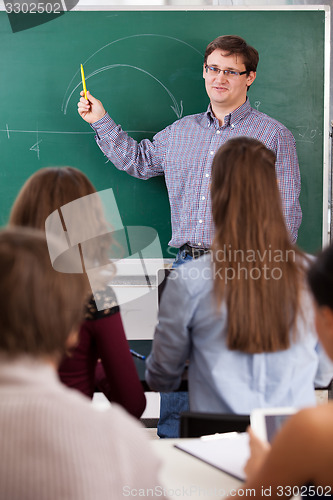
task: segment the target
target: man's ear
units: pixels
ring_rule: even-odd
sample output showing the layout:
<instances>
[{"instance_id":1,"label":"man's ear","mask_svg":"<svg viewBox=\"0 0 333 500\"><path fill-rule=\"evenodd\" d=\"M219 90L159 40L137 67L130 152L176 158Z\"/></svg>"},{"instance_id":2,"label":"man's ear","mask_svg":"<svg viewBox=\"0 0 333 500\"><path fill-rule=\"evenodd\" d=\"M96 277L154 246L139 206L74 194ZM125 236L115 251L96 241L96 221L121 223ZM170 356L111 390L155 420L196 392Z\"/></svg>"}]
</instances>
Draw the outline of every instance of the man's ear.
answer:
<instances>
[{"instance_id":1,"label":"man's ear","mask_svg":"<svg viewBox=\"0 0 333 500\"><path fill-rule=\"evenodd\" d=\"M256 72L251 71L247 77L247 84L248 88L250 87L256 78Z\"/></svg>"}]
</instances>

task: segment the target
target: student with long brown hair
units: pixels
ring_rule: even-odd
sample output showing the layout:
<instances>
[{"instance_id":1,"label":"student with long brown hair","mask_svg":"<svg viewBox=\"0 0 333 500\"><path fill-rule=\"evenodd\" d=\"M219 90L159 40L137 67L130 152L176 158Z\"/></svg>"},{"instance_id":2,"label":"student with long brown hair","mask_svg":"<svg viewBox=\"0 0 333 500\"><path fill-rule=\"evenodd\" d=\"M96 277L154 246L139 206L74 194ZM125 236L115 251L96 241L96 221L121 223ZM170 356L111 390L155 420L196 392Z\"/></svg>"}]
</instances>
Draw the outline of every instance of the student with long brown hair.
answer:
<instances>
[{"instance_id":1,"label":"student with long brown hair","mask_svg":"<svg viewBox=\"0 0 333 500\"><path fill-rule=\"evenodd\" d=\"M76 500L91 499L107 500L124 498L124 491L153 491L158 484L158 461L150 452L144 429L129 415L117 405L102 412L93 407L88 399L77 391L69 389L59 382L56 370L63 352L74 343L83 315L83 306L89 291L83 274L62 273L54 270L50 263L50 257L44 233L31 228L14 227L0 231L0 400L1 452L0 475L0 498L9 500L66 499ZM69 253L65 258L70 269L75 263ZM57 249L59 240L52 240L52 248Z\"/></svg>"},{"instance_id":2,"label":"student with long brown hair","mask_svg":"<svg viewBox=\"0 0 333 500\"><path fill-rule=\"evenodd\" d=\"M130 413L139 418L145 409L146 400L129 348L124 331L121 317L115 294L108 288L98 292L99 305L96 305L96 294L86 303L85 319L80 328L78 344L63 359L59 369L59 374L63 383L82 392L92 399L96 387L102 390L109 400L120 404ZM15 226L30 226L45 231L45 220L56 211L63 212L65 206L69 207L67 224L71 230L69 236L80 241L94 242L91 234L101 234L95 245L86 245L85 257L104 265L108 261L108 255L112 240L109 228L103 214L102 205L98 200L95 188L85 174L79 170L71 167L52 167L41 169L32 175L26 182L19 193L11 211L9 223ZM79 199L83 200L78 209L71 203Z\"/></svg>"},{"instance_id":3,"label":"student with long brown hair","mask_svg":"<svg viewBox=\"0 0 333 500\"><path fill-rule=\"evenodd\" d=\"M314 384L327 385L333 376L332 365L318 344L313 321L313 309L304 278L307 259L291 242L284 220L275 172L275 154L254 138L239 137L229 141L219 149L213 161L211 195L215 233L211 253L172 271L162 296L152 352L147 361L146 379L151 388L158 391L172 391L178 388L188 359L188 375L190 410L197 411L248 414L254 407L283 406L303 406L315 403Z\"/></svg>"}]
</instances>

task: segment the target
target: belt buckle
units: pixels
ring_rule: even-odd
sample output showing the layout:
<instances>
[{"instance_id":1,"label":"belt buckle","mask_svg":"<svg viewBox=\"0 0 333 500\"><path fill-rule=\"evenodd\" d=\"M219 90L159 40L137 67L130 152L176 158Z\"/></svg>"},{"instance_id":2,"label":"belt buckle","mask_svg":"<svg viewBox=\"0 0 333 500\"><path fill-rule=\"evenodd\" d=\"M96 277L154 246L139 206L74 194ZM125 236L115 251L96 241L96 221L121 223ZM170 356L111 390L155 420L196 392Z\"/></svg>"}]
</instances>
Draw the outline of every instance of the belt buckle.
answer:
<instances>
[{"instance_id":1,"label":"belt buckle","mask_svg":"<svg viewBox=\"0 0 333 500\"><path fill-rule=\"evenodd\" d=\"M197 259L198 258L202 255L201 250L201 249L195 247L191 247L192 253L192 255L193 259Z\"/></svg>"},{"instance_id":2,"label":"belt buckle","mask_svg":"<svg viewBox=\"0 0 333 500\"><path fill-rule=\"evenodd\" d=\"M205 254L206 251L205 248L189 247L191 248L191 252L193 259L196 259L200 257Z\"/></svg>"},{"instance_id":3,"label":"belt buckle","mask_svg":"<svg viewBox=\"0 0 333 500\"><path fill-rule=\"evenodd\" d=\"M193 247L191 246L187 243L186 243L180 248L183 249L186 253L186 254L191 256L193 259L197 259L208 251L208 249L202 248Z\"/></svg>"}]
</instances>

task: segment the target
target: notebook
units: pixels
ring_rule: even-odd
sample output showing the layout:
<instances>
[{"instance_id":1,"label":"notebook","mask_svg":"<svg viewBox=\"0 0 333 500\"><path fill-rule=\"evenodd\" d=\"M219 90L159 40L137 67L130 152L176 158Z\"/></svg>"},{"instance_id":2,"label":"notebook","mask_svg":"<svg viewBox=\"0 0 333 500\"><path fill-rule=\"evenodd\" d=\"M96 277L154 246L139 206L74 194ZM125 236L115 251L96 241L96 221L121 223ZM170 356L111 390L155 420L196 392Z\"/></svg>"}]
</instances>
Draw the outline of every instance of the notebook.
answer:
<instances>
[{"instance_id":1,"label":"notebook","mask_svg":"<svg viewBox=\"0 0 333 500\"><path fill-rule=\"evenodd\" d=\"M176 444L175 447L223 471L239 480L244 481L246 477L244 471L244 467L250 455L249 442L248 433L243 433L232 432L230 433L218 434L192 439L187 439Z\"/></svg>"}]
</instances>

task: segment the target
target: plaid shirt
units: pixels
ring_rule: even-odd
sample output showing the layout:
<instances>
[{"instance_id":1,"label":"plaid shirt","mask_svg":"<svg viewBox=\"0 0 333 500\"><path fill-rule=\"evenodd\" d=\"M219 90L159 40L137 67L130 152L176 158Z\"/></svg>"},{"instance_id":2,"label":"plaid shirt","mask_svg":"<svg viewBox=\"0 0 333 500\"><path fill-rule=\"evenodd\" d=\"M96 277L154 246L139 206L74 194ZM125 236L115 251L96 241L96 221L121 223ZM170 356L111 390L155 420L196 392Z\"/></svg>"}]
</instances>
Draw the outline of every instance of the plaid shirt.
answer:
<instances>
[{"instance_id":1,"label":"plaid shirt","mask_svg":"<svg viewBox=\"0 0 333 500\"><path fill-rule=\"evenodd\" d=\"M195 247L210 247L215 230L212 219L210 196L211 165L215 153L227 140L236 136L248 136L258 139L277 154L276 170L286 223L291 235L292 242L296 242L298 230L302 219L299 197L301 185L300 174L294 137L285 126L265 114L253 109L248 99L243 105L225 117L224 124L221 128L209 105L207 112L188 116L175 122L154 136L152 141L145 139L138 143L124 132L107 114L91 126L96 132L95 138L102 151L118 169L140 179L146 179L164 174L168 192L171 212L172 238L168 245L180 248L185 242Z\"/></svg>"}]
</instances>

